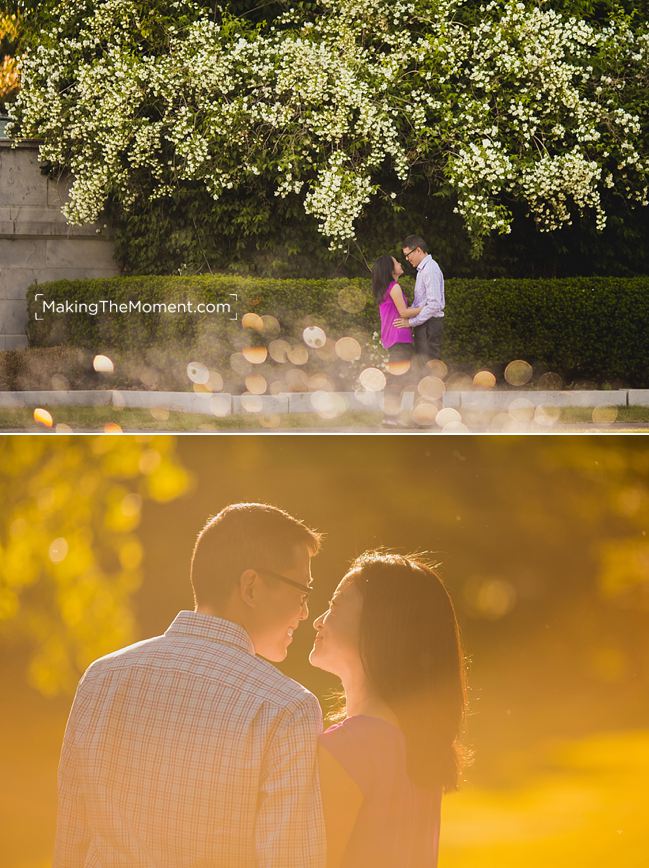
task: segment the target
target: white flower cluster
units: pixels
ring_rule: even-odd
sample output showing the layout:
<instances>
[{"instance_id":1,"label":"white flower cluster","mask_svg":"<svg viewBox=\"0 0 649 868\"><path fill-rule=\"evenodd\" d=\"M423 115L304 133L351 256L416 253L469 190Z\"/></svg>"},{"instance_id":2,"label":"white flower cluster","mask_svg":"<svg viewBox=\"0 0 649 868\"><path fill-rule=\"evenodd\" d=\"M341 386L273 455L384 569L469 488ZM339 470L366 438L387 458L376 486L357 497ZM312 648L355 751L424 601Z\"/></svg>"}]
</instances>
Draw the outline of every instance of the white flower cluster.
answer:
<instances>
[{"instance_id":1,"label":"white flower cluster","mask_svg":"<svg viewBox=\"0 0 649 868\"><path fill-rule=\"evenodd\" d=\"M136 0L86 0L81 13L68 3L60 27L22 60L23 88L14 107L14 136L42 139L41 158L70 168L74 179L66 215L73 223L96 220L111 196L128 210L144 199L167 196L185 182L201 182L215 199L257 175L266 177L280 197L298 195L334 247L353 239L356 223L386 178L404 184L418 178L450 187L477 248L487 233L510 231L512 201L523 201L541 229L550 230L570 222L577 213L593 212L600 227L606 222L602 194L609 188L628 198L646 202L649 165L643 146L647 118L640 117L649 66L649 36L621 24L596 27L533 4L496 0L469 11L460 0L322 0L314 12L291 11L273 25L255 28L227 19L214 21L190 0L174 0L167 8L184 26L168 26L164 46L151 47L142 36L148 25ZM75 14L83 19L75 30L69 26Z\"/></svg>"}]
</instances>

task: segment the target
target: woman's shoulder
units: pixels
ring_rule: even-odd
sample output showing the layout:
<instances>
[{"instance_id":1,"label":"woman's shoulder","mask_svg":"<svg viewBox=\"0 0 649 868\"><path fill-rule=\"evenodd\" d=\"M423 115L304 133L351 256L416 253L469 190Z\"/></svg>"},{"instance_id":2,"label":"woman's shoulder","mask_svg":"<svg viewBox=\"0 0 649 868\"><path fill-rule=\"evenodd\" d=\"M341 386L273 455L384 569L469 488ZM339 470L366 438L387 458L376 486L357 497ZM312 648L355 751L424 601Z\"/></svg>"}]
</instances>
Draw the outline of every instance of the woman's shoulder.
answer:
<instances>
[{"instance_id":1,"label":"woman's shoulder","mask_svg":"<svg viewBox=\"0 0 649 868\"><path fill-rule=\"evenodd\" d=\"M363 715L356 715L331 726L320 735L320 744L340 759L353 758L380 750L392 745L399 746L403 740L402 734L398 727L384 719Z\"/></svg>"},{"instance_id":2,"label":"woman's shoulder","mask_svg":"<svg viewBox=\"0 0 649 868\"><path fill-rule=\"evenodd\" d=\"M403 737L401 731L393 724L384 719L362 715L358 715L349 718L328 728L320 737L320 745L342 765L365 792L375 779L378 769L384 765L391 755L400 753L403 749Z\"/></svg>"},{"instance_id":3,"label":"woman's shoulder","mask_svg":"<svg viewBox=\"0 0 649 868\"><path fill-rule=\"evenodd\" d=\"M390 295L393 289L396 287L400 289L398 281L392 280L388 285L385 290L384 299L387 299Z\"/></svg>"}]
</instances>

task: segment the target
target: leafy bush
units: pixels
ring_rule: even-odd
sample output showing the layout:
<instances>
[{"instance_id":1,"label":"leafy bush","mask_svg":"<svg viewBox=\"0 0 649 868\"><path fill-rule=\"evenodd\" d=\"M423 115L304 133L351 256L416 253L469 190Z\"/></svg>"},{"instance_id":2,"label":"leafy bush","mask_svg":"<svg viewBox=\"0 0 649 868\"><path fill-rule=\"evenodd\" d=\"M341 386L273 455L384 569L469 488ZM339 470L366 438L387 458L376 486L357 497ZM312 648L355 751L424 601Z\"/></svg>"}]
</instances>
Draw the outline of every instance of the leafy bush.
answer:
<instances>
[{"instance_id":1,"label":"leafy bush","mask_svg":"<svg viewBox=\"0 0 649 868\"><path fill-rule=\"evenodd\" d=\"M256 345L268 346L277 337L301 344L304 327L319 324L330 339L353 334L364 349L359 365L376 364L383 356L377 348L378 317L367 279L276 280L220 274L195 277L134 277L79 281L64 281L34 286L29 291L30 318L28 330L31 346L42 347L57 345L102 353L114 350L141 357L142 366L164 368L166 355L181 354L183 365L174 360L181 381L183 367L193 356L212 364L227 364L232 354ZM585 378L601 382L619 382L629 386L647 386L649 377L649 277L637 278L577 278L553 280L506 279L490 280L453 279L446 282L447 296L444 359L453 367L473 371L482 367L498 371L512 359L526 359L539 371L554 371L567 382ZM35 292L42 293L49 302L81 301L89 303L107 300L124 305L130 300L145 303L214 302L233 305L230 313L206 314L43 314ZM309 350L310 360L323 372L336 366L331 341L321 350ZM260 330L241 327L244 313L275 317L280 325ZM402 278L404 289L411 293L412 279Z\"/></svg>"}]
</instances>

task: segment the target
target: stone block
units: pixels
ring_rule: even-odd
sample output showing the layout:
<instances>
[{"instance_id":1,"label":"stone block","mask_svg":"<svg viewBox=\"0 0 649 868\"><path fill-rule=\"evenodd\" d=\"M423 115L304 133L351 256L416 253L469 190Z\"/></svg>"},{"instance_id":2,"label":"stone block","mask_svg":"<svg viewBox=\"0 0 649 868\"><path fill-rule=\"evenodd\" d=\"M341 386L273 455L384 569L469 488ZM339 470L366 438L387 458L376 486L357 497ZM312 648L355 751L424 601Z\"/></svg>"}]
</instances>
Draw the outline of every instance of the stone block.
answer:
<instances>
[{"instance_id":1,"label":"stone block","mask_svg":"<svg viewBox=\"0 0 649 868\"><path fill-rule=\"evenodd\" d=\"M112 402L115 407L132 407L144 409L162 408L175 411L203 414L213 416L223 416L231 414L232 396L221 394L199 394L188 392L157 392L135 391L120 391L114 390L112 394Z\"/></svg>"},{"instance_id":2,"label":"stone block","mask_svg":"<svg viewBox=\"0 0 649 868\"><path fill-rule=\"evenodd\" d=\"M649 389L630 389L627 394L628 396L628 406L649 406Z\"/></svg>"},{"instance_id":3,"label":"stone block","mask_svg":"<svg viewBox=\"0 0 649 868\"><path fill-rule=\"evenodd\" d=\"M0 205L28 205L46 207L48 198L47 187L47 178L41 173L40 168L37 149L23 149L15 150L3 148L0 152Z\"/></svg>"},{"instance_id":4,"label":"stone block","mask_svg":"<svg viewBox=\"0 0 649 868\"><path fill-rule=\"evenodd\" d=\"M244 414L250 415L265 414L285 414L289 412L289 395L285 393L280 395L233 395L231 401L231 411L233 415Z\"/></svg>"},{"instance_id":5,"label":"stone block","mask_svg":"<svg viewBox=\"0 0 649 868\"><path fill-rule=\"evenodd\" d=\"M625 406L627 401L627 390L572 390L559 392L531 392L532 399L537 404L548 406L579 407ZM552 402L553 396L557 396L555 405Z\"/></svg>"},{"instance_id":6,"label":"stone block","mask_svg":"<svg viewBox=\"0 0 649 868\"><path fill-rule=\"evenodd\" d=\"M51 208L60 210L68 199L73 180L69 174L65 174L61 178L51 177L47 177L47 205Z\"/></svg>"},{"instance_id":7,"label":"stone block","mask_svg":"<svg viewBox=\"0 0 649 868\"><path fill-rule=\"evenodd\" d=\"M464 391L459 393L461 401L460 406L469 409L481 409L486 410L507 409L514 400L525 400L530 402L535 406L582 407L613 406L626 406L626 390L587 390L555 391L515 390L497 391Z\"/></svg>"},{"instance_id":8,"label":"stone block","mask_svg":"<svg viewBox=\"0 0 649 868\"><path fill-rule=\"evenodd\" d=\"M24 205L12 205L9 207L10 219L19 223L26 222L37 222L56 223L61 225L65 228L68 224L60 210L55 208Z\"/></svg>"},{"instance_id":9,"label":"stone block","mask_svg":"<svg viewBox=\"0 0 649 868\"><path fill-rule=\"evenodd\" d=\"M0 392L0 406L9 407L42 407L46 408L57 406L110 406L112 398L111 390L71 390L49 391L42 391Z\"/></svg>"},{"instance_id":10,"label":"stone block","mask_svg":"<svg viewBox=\"0 0 649 868\"><path fill-rule=\"evenodd\" d=\"M37 239L11 239L1 238L0 243L0 265L2 269L14 266L33 268L38 268L45 265L46 247L46 241Z\"/></svg>"},{"instance_id":11,"label":"stone block","mask_svg":"<svg viewBox=\"0 0 649 868\"><path fill-rule=\"evenodd\" d=\"M382 392L359 391L357 392L344 393L348 400L349 408L353 410L370 411L382 410L384 393Z\"/></svg>"},{"instance_id":12,"label":"stone block","mask_svg":"<svg viewBox=\"0 0 649 868\"><path fill-rule=\"evenodd\" d=\"M24 301L26 297L26 290L37 278L39 271L31 268L12 267L0 269L0 300L20 300Z\"/></svg>"},{"instance_id":13,"label":"stone block","mask_svg":"<svg viewBox=\"0 0 649 868\"><path fill-rule=\"evenodd\" d=\"M45 263L46 267L67 268L94 268L113 269L115 274L119 272L115 262L112 243L102 238L67 238L65 239L47 239L46 244L46 258Z\"/></svg>"},{"instance_id":14,"label":"stone block","mask_svg":"<svg viewBox=\"0 0 649 868\"><path fill-rule=\"evenodd\" d=\"M312 397L312 393L296 392L288 393L288 413L310 413L314 412Z\"/></svg>"},{"instance_id":15,"label":"stone block","mask_svg":"<svg viewBox=\"0 0 649 868\"><path fill-rule=\"evenodd\" d=\"M27 322L27 310L25 302L20 300L0 300L0 334L7 335L24 335Z\"/></svg>"},{"instance_id":16,"label":"stone block","mask_svg":"<svg viewBox=\"0 0 649 868\"><path fill-rule=\"evenodd\" d=\"M461 408L461 392L455 391L446 391L442 398L442 406L457 409Z\"/></svg>"}]
</instances>

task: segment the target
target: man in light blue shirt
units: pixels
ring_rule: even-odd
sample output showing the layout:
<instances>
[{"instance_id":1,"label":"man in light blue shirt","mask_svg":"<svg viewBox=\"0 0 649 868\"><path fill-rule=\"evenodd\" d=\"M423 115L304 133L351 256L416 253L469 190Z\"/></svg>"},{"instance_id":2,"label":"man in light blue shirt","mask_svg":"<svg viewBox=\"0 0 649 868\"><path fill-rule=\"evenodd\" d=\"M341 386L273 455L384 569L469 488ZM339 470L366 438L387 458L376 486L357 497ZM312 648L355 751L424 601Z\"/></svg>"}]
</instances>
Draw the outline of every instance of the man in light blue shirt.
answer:
<instances>
[{"instance_id":1,"label":"man in light blue shirt","mask_svg":"<svg viewBox=\"0 0 649 868\"><path fill-rule=\"evenodd\" d=\"M428 252L428 245L422 237L410 234L404 241L402 247L404 257L409 264L417 270L413 308L419 308L419 313L409 317L403 317L394 321L397 327L410 327L414 329L415 352L424 362L430 359L440 359L444 317L445 298L443 274L438 264Z\"/></svg>"}]
</instances>

